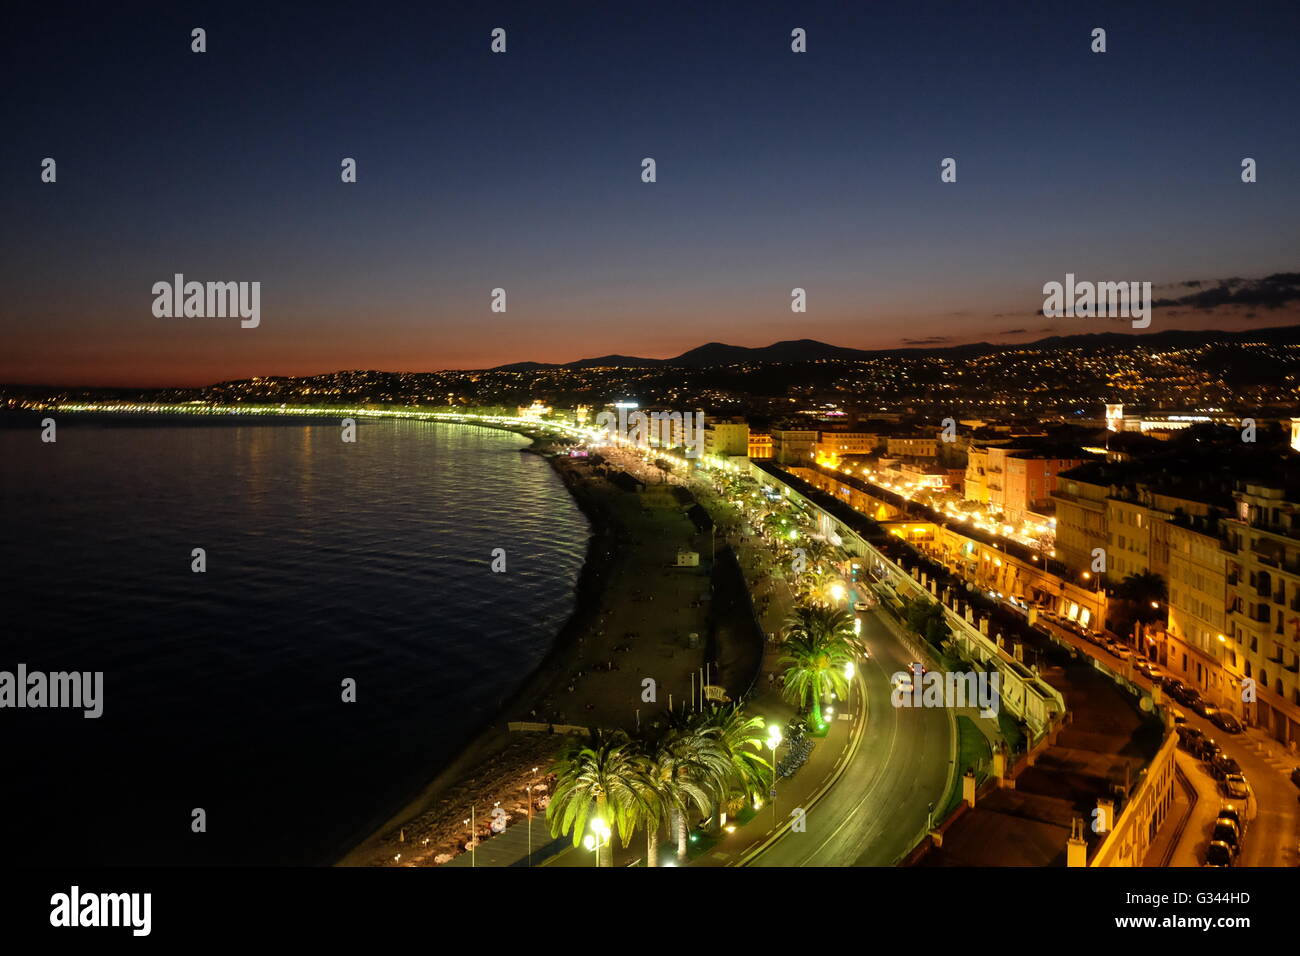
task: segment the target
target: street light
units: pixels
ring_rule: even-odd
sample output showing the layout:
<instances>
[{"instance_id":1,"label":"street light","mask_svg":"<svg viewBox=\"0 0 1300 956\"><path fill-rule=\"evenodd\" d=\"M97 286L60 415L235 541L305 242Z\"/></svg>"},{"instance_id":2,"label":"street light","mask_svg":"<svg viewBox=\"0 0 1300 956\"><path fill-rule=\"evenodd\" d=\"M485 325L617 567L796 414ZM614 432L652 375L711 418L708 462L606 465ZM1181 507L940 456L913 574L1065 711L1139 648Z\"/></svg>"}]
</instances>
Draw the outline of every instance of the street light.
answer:
<instances>
[{"instance_id":1,"label":"street light","mask_svg":"<svg viewBox=\"0 0 1300 956\"><path fill-rule=\"evenodd\" d=\"M771 724L768 729L767 745L771 751L772 759L772 783L769 795L772 805L774 824L776 820L776 785L777 769L776 752L783 740L782 732L777 724Z\"/></svg>"},{"instance_id":2,"label":"street light","mask_svg":"<svg viewBox=\"0 0 1300 956\"><path fill-rule=\"evenodd\" d=\"M595 853L595 866L600 867L600 859L599 852L602 847L608 846L611 831L607 822L602 817L597 817L592 820L591 825L592 832L584 838L584 846Z\"/></svg>"},{"instance_id":3,"label":"street light","mask_svg":"<svg viewBox=\"0 0 1300 956\"><path fill-rule=\"evenodd\" d=\"M528 839L528 859L530 868L533 864L531 836L532 804L532 790L535 783L529 783L526 787L528 795L528 813L527 817ZM531 773L536 774L539 768L533 767Z\"/></svg>"}]
</instances>

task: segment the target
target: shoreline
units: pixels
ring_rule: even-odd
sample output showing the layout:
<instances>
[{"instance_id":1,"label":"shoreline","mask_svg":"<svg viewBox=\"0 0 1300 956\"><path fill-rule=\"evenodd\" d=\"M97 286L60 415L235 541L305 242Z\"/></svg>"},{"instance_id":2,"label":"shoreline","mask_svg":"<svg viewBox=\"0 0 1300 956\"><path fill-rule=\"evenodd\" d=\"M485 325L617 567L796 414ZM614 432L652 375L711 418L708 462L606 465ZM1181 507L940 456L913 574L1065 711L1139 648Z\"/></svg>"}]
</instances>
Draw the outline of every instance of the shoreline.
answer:
<instances>
[{"instance_id":1,"label":"shoreline","mask_svg":"<svg viewBox=\"0 0 1300 956\"><path fill-rule=\"evenodd\" d=\"M552 783L548 771L566 735L558 730L509 731L509 721L628 730L659 721L669 705L685 706L697 694L706 663L712 665L711 682L724 685L737 697L755 686L761 664L764 636L758 628L751 595L729 546L723 543L717 560L681 565L676 558L683 548L708 558L712 536L689 518L673 484L663 480L629 491L617 461L546 454L552 442L544 436L533 436L533 443L519 452L546 456L592 527L592 534L576 587L573 613L557 633L544 658L478 734L412 798L336 861L338 866L462 865L472 827L479 842L492 836L490 816L504 814L503 824L520 824L532 807L534 863L569 843L567 838L551 838L543 806ZM651 676L657 693L645 698L642 686Z\"/></svg>"},{"instance_id":2,"label":"shoreline","mask_svg":"<svg viewBox=\"0 0 1300 956\"><path fill-rule=\"evenodd\" d=\"M540 709L546 697L574 667L578 659L580 635L595 623L612 565L627 554L627 542L621 540L613 520L573 468L567 468L559 456L545 454L551 439L504 426L474 423L478 426L513 432L531 439L531 444L519 449L519 453L544 456L592 528L584 561L576 582L573 611L554 637L544 657L497 712L417 794L332 864L338 866L370 866L388 864L394 832L401 834L404 825L436 810L439 804L475 782L474 771L480 770L489 776L510 770L493 764L507 762L525 766L529 759L509 759L513 750L517 758L526 758L540 748L528 744L540 744L547 756L537 759L537 780L541 781L563 735L510 733L507 723Z\"/></svg>"}]
</instances>

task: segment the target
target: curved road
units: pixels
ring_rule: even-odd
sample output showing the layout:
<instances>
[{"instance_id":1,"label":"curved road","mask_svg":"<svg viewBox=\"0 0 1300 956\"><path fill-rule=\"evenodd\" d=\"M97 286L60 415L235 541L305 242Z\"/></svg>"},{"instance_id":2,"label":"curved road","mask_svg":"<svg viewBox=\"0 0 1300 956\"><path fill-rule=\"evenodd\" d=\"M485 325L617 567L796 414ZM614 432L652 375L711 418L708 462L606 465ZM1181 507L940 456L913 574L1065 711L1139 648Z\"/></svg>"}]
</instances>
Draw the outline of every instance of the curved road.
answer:
<instances>
[{"instance_id":1,"label":"curved road","mask_svg":"<svg viewBox=\"0 0 1300 956\"><path fill-rule=\"evenodd\" d=\"M842 775L808 812L806 833L788 832L749 863L754 866L891 866L911 847L927 823L929 803L941 804L949 780L953 725L945 708L895 708L890 701L889 675L905 669L913 658L881 610L857 614L862 623L862 638L872 657L861 665L862 680L855 689L854 708L858 707L864 681L868 706L866 728Z\"/></svg>"}]
</instances>

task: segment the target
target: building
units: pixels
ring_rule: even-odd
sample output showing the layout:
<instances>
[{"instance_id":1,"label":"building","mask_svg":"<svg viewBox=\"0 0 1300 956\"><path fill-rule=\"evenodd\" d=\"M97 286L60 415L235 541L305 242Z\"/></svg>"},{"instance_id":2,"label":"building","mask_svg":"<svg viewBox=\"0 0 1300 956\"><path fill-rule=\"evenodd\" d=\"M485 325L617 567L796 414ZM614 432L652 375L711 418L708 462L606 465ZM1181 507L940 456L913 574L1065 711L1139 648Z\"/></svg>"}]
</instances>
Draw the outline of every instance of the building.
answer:
<instances>
[{"instance_id":1,"label":"building","mask_svg":"<svg viewBox=\"0 0 1300 956\"><path fill-rule=\"evenodd\" d=\"M750 431L748 441L748 456L752 459L771 459L773 455L773 440L771 434L757 433Z\"/></svg>"},{"instance_id":2,"label":"building","mask_svg":"<svg viewBox=\"0 0 1300 956\"><path fill-rule=\"evenodd\" d=\"M704 452L706 456L723 458L738 457L749 457L750 433L748 424L742 419L734 419L724 422L711 420L706 423L704 439Z\"/></svg>"},{"instance_id":3,"label":"building","mask_svg":"<svg viewBox=\"0 0 1300 956\"><path fill-rule=\"evenodd\" d=\"M988 446L972 444L968 450L967 463L964 486L964 498L983 504L989 504L989 494L987 478L987 472L989 461Z\"/></svg>"},{"instance_id":4,"label":"building","mask_svg":"<svg viewBox=\"0 0 1300 956\"><path fill-rule=\"evenodd\" d=\"M988 503L992 510L1005 514L1012 523L1023 521L1030 512L1041 512L1049 503L1059 474L1081 464L1088 459L1076 450L1066 451L1033 441L1019 441L1007 444L986 446L987 458L983 465L983 482L988 494Z\"/></svg>"},{"instance_id":5,"label":"building","mask_svg":"<svg viewBox=\"0 0 1300 956\"><path fill-rule=\"evenodd\" d=\"M928 436L911 435L907 436L891 436L886 439L886 454L890 457L906 457L932 459L937 457L939 440L938 436Z\"/></svg>"},{"instance_id":6,"label":"building","mask_svg":"<svg viewBox=\"0 0 1300 956\"><path fill-rule=\"evenodd\" d=\"M771 433L772 441L772 458L779 464L791 466L806 466L812 462L819 439L818 430L783 428L774 428Z\"/></svg>"},{"instance_id":7,"label":"building","mask_svg":"<svg viewBox=\"0 0 1300 956\"><path fill-rule=\"evenodd\" d=\"M1283 743L1300 742L1300 505L1280 486L1242 482L1233 493L1235 511L1225 519L1227 632L1224 638L1229 650L1243 657L1242 677L1254 680L1257 700L1246 704L1253 721Z\"/></svg>"},{"instance_id":8,"label":"building","mask_svg":"<svg viewBox=\"0 0 1300 956\"><path fill-rule=\"evenodd\" d=\"M1175 516L1164 524L1164 534L1168 542L1168 578L1169 600L1165 655L1166 667L1200 689L1217 705L1242 717L1243 707L1240 692L1244 661L1226 637L1226 552L1221 543L1222 523L1214 516Z\"/></svg>"},{"instance_id":9,"label":"building","mask_svg":"<svg viewBox=\"0 0 1300 956\"><path fill-rule=\"evenodd\" d=\"M519 406L517 409L517 414L519 418L524 419L536 420L549 416L552 412L552 408L534 399L530 406Z\"/></svg>"},{"instance_id":10,"label":"building","mask_svg":"<svg viewBox=\"0 0 1300 956\"><path fill-rule=\"evenodd\" d=\"M1055 488L1059 474L1083 463L1085 459L1078 457L1060 457L1057 453L1043 454L1032 452L1014 452L1006 457L1002 509L1011 522L1022 521L1032 513L1041 513L1051 500L1051 493Z\"/></svg>"},{"instance_id":11,"label":"building","mask_svg":"<svg viewBox=\"0 0 1300 956\"><path fill-rule=\"evenodd\" d=\"M845 456L856 455L865 455L873 453L881 440L881 434L873 432L823 430L820 434L820 439L815 449L815 457L819 460L834 461Z\"/></svg>"},{"instance_id":12,"label":"building","mask_svg":"<svg viewBox=\"0 0 1300 956\"><path fill-rule=\"evenodd\" d=\"M1104 465L1091 464L1067 471L1051 494L1057 520L1055 544L1057 558L1077 572L1093 574L1104 570L1104 565L1096 568L1098 554L1104 557L1108 542L1107 515L1107 499L1110 489L1106 476L1109 469Z\"/></svg>"}]
</instances>

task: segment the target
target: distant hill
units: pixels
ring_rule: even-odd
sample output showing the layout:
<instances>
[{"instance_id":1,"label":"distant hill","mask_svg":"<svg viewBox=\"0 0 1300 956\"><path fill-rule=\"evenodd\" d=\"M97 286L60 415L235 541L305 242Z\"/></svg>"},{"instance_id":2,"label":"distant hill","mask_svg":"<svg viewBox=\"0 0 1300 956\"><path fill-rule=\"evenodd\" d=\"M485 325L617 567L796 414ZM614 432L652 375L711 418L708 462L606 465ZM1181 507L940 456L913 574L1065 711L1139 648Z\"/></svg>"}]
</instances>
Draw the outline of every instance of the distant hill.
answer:
<instances>
[{"instance_id":1,"label":"distant hill","mask_svg":"<svg viewBox=\"0 0 1300 956\"><path fill-rule=\"evenodd\" d=\"M914 357L932 355L960 356L1029 349L1045 350L1091 346L1099 348L1141 346L1149 348L1191 347L1215 343L1267 340L1281 344L1300 343L1300 324L1236 332L1175 330L1139 335L1116 332L1085 333L1066 336L1052 336L1029 343L997 344L983 342L941 347L915 347L875 350L845 348L810 339L780 341L764 347L752 348L713 342L694 348L673 358L657 359L618 355L609 355L559 364L524 362L501 366L492 370L525 371L546 368L568 368L577 369L602 367L651 368L656 367L701 368L745 364L779 364L829 360L854 361L901 355Z\"/></svg>"}]
</instances>

